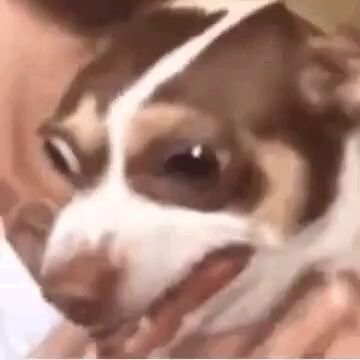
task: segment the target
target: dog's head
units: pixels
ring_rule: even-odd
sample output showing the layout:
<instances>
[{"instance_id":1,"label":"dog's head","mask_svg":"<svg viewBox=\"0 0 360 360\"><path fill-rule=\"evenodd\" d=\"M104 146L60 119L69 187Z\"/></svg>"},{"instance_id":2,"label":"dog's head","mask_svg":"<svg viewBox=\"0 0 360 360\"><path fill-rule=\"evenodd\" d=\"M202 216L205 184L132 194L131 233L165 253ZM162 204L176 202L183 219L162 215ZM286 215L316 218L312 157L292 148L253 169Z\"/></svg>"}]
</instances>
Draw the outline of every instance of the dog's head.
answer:
<instances>
[{"instance_id":1,"label":"dog's head","mask_svg":"<svg viewBox=\"0 0 360 360\"><path fill-rule=\"evenodd\" d=\"M168 8L146 14L121 34L112 48L79 75L54 116L41 130L46 151L56 167L76 189L75 195L59 212L51 228L45 247L41 275L45 295L75 320L87 325L111 324L139 315L191 274L195 267L218 251L234 248L243 255L234 276L250 261L255 248L281 247L288 236L323 213L332 201L341 155L342 141L351 125L333 94L338 87L327 64L309 57L307 41L314 31L279 4L268 6L254 13L254 2L244 2L243 13L229 11L209 13L186 9L180 11Z\"/></svg>"}]
</instances>

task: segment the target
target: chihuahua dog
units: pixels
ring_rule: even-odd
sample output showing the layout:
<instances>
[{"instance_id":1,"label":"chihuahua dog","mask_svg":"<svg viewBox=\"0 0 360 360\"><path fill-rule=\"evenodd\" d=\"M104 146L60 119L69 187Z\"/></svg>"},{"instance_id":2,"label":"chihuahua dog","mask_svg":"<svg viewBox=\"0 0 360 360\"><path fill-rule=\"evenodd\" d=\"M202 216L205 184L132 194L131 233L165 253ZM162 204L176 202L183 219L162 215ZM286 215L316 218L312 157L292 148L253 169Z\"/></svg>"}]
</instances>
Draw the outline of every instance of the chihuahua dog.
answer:
<instances>
[{"instance_id":1,"label":"chihuahua dog","mask_svg":"<svg viewBox=\"0 0 360 360\"><path fill-rule=\"evenodd\" d=\"M236 263L234 272L215 285L210 277L198 302L185 309L183 320L165 347L169 349L185 336L195 333L219 333L261 320L280 301L297 278L312 266L332 276L342 270L358 271L360 192L360 139L357 128L358 86L359 42L350 31L327 37L290 11L280 1L262 1L224 2L206 9L195 1L167 1L135 18L108 43L105 51L76 78L53 117L40 129L45 151L55 167L76 190L72 199L61 208L49 230L44 246L40 274L44 296L74 321L86 326L92 334L113 330L130 320L152 312L167 297L176 296L177 290L215 256L227 258Z\"/></svg>"}]
</instances>

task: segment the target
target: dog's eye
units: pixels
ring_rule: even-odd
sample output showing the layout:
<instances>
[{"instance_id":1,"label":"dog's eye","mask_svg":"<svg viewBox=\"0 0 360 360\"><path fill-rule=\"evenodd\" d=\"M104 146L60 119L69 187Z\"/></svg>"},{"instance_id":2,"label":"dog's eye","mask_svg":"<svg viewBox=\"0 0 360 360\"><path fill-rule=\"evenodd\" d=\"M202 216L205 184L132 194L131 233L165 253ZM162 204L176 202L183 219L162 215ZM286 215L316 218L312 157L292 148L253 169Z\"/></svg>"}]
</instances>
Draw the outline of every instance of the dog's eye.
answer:
<instances>
[{"instance_id":1,"label":"dog's eye","mask_svg":"<svg viewBox=\"0 0 360 360\"><path fill-rule=\"evenodd\" d=\"M218 173L219 167L215 153L209 147L202 145L196 145L174 153L166 159L164 166L165 173L168 175L184 178L190 180L200 180L209 178Z\"/></svg>"},{"instance_id":2,"label":"dog's eye","mask_svg":"<svg viewBox=\"0 0 360 360\"><path fill-rule=\"evenodd\" d=\"M50 137L44 141L44 150L46 154L56 169L57 170L64 175L67 176L79 175L81 170L80 164L76 156L68 143L64 140L60 138L54 137Z\"/></svg>"}]
</instances>

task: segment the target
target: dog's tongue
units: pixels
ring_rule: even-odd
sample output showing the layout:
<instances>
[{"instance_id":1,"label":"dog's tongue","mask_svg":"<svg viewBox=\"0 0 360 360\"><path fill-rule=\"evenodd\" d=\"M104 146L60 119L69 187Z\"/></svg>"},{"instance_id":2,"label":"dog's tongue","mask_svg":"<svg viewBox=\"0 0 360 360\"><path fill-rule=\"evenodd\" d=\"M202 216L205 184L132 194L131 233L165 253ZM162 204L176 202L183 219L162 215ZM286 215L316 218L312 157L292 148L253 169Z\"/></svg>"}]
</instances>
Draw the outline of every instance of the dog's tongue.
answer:
<instances>
[{"instance_id":1,"label":"dog's tongue","mask_svg":"<svg viewBox=\"0 0 360 360\"><path fill-rule=\"evenodd\" d=\"M187 278L175 288L170 290L167 294L152 307L148 314L141 319L136 325L134 330L123 330L109 337L98 342L99 357L145 357L152 353L154 350L163 348L167 345L174 339L178 332L186 315L190 314L197 309L209 299L231 282L245 267L253 254L253 249L246 247L231 247L212 254L202 261Z\"/></svg>"}]
</instances>

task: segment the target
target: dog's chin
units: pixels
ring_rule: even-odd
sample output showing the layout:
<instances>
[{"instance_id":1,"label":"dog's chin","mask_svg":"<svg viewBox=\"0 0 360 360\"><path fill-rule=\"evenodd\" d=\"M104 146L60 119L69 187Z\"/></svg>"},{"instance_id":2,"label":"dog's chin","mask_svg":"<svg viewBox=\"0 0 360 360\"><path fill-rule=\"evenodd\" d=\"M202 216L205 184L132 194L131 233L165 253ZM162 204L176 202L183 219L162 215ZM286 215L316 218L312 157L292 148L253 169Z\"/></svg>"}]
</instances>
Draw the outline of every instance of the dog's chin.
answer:
<instances>
[{"instance_id":1,"label":"dog's chin","mask_svg":"<svg viewBox=\"0 0 360 360\"><path fill-rule=\"evenodd\" d=\"M104 357L112 357L128 355L146 356L156 349L165 347L176 338L187 319L198 310L205 307L206 303L212 299L222 290L240 273L244 270L254 253L254 249L248 246L232 246L214 252L207 256L195 266L191 272L182 281L168 289L164 294L149 305L142 313L135 316L123 316L121 322L116 322L115 318L106 325L92 329L92 335L98 344L100 353L98 355Z\"/></svg>"}]
</instances>

